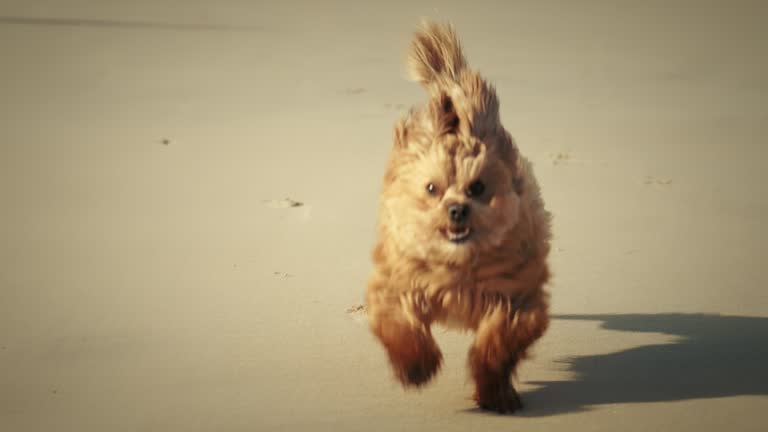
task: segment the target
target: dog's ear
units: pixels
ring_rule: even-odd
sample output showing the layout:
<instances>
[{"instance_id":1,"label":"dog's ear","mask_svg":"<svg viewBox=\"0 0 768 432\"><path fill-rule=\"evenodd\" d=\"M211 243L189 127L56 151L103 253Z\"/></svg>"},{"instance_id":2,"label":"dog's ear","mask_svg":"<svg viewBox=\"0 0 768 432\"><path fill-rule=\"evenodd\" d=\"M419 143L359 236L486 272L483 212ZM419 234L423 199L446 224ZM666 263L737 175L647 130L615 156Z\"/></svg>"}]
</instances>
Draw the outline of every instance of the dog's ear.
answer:
<instances>
[{"instance_id":1,"label":"dog's ear","mask_svg":"<svg viewBox=\"0 0 768 432\"><path fill-rule=\"evenodd\" d=\"M425 142L425 134L423 133L422 114L412 108L402 117L395 123L393 138L395 148L403 150L411 150L420 148L427 144Z\"/></svg>"},{"instance_id":2,"label":"dog's ear","mask_svg":"<svg viewBox=\"0 0 768 432\"><path fill-rule=\"evenodd\" d=\"M418 152L429 146L432 141L433 137L449 134L455 134L459 126L459 118L452 100L445 93L441 93L438 97L432 98L424 111L419 111L412 109L395 123L393 137L394 147L403 150L407 149Z\"/></svg>"},{"instance_id":3,"label":"dog's ear","mask_svg":"<svg viewBox=\"0 0 768 432\"><path fill-rule=\"evenodd\" d=\"M433 99L431 109L433 116L433 124L435 135L455 134L459 127L460 120L453 101L450 96L443 92L441 92L437 97Z\"/></svg>"},{"instance_id":4,"label":"dog's ear","mask_svg":"<svg viewBox=\"0 0 768 432\"><path fill-rule=\"evenodd\" d=\"M395 124L393 140L394 138L394 146L397 148L403 149L407 147L407 138L406 118L402 118Z\"/></svg>"},{"instance_id":5,"label":"dog's ear","mask_svg":"<svg viewBox=\"0 0 768 432\"><path fill-rule=\"evenodd\" d=\"M493 85L488 82L479 74L471 70L470 72L463 74L458 84L462 88L464 96L462 108L466 118L462 117L462 121L466 123L467 132L483 140L486 136L496 135L501 127L499 115L499 102Z\"/></svg>"},{"instance_id":6,"label":"dog's ear","mask_svg":"<svg viewBox=\"0 0 768 432\"><path fill-rule=\"evenodd\" d=\"M428 88L438 81L447 79L457 81L461 71L466 67L466 61L463 55L460 43L452 25L448 24L441 25L425 21L415 35L408 52L407 67L411 78Z\"/></svg>"}]
</instances>

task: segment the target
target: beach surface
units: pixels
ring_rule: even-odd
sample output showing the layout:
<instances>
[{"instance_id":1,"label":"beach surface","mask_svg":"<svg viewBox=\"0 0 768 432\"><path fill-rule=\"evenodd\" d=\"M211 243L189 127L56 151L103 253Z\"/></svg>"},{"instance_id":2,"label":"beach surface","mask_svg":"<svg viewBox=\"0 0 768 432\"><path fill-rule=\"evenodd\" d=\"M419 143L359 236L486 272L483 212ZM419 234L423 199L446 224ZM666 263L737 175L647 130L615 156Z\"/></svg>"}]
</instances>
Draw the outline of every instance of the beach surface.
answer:
<instances>
[{"instance_id":1,"label":"beach surface","mask_svg":"<svg viewBox=\"0 0 768 432\"><path fill-rule=\"evenodd\" d=\"M768 3L757 1L650 1L388 2L104 1L3 1L0 11L0 431L468 431L765 431L768 408L768 304L767 240L768 32ZM423 89L405 79L402 58L413 31L422 17L455 22L470 63L497 86L503 122L534 165L548 209L554 214L551 286L553 323L515 379L527 408L510 417L475 410L465 361L472 335L435 329L446 363L433 383L420 391L404 391L394 380L384 352L366 327L362 306L374 235L377 201L395 120L411 105L424 100Z\"/></svg>"}]
</instances>

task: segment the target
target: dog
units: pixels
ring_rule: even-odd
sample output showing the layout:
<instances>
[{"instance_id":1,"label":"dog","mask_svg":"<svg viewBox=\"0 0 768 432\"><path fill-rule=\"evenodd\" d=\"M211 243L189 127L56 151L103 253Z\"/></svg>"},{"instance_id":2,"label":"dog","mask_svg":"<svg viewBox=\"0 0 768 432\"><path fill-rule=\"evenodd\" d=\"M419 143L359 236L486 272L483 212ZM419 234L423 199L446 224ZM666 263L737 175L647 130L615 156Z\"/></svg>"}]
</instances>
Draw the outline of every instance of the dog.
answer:
<instances>
[{"instance_id":1,"label":"dog","mask_svg":"<svg viewBox=\"0 0 768 432\"><path fill-rule=\"evenodd\" d=\"M474 399L480 408L509 414L523 407L520 398L510 381L518 364L526 357L529 347L543 335L549 324L548 307L549 295L545 288L550 276L547 261L550 248L551 215L546 211L530 162L519 154L516 143L500 122L498 97L493 86L468 66L453 25L424 22L416 33L408 51L407 68L411 78L425 88L429 99L423 106L411 108L394 126L394 142L384 175L379 204L376 243L372 253L373 267L365 296L370 329L386 350L394 374L406 389L423 386L431 380L442 365L442 355L430 331L433 323L475 332L475 338L468 355L468 363L475 386Z\"/></svg>"}]
</instances>

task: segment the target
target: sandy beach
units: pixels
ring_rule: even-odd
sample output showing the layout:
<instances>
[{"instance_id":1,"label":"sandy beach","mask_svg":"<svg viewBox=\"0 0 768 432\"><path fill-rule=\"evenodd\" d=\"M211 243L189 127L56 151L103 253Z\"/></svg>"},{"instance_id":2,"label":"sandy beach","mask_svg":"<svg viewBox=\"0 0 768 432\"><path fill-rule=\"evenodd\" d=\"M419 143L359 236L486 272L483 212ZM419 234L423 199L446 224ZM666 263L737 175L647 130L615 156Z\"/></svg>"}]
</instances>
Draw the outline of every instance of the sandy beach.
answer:
<instances>
[{"instance_id":1,"label":"sandy beach","mask_svg":"<svg viewBox=\"0 0 768 432\"><path fill-rule=\"evenodd\" d=\"M0 431L488 431L764 431L768 417L768 274L762 266L767 254L768 184L766 138L768 131L768 3L757 1L646 1L388 2L370 6L362 2L130 1L0 1ZM446 362L436 380L422 391L405 392L393 379L384 351L369 332L361 309L373 243L377 201L395 119L409 106L425 99L421 87L405 79L402 58L413 31L422 17L453 21L464 43L469 62L497 85L503 122L535 168L548 209L554 214L551 291L553 323L520 371L517 383L527 408L514 416L489 415L474 408L465 358L472 336L435 328Z\"/></svg>"}]
</instances>

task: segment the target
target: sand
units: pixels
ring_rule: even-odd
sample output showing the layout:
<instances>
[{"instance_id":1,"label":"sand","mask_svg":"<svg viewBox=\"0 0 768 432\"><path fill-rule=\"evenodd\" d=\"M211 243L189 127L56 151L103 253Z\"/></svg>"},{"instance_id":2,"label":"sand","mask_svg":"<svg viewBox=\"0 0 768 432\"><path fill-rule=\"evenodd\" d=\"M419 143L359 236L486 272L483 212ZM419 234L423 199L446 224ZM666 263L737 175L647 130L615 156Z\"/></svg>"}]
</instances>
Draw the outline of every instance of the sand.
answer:
<instances>
[{"instance_id":1,"label":"sand","mask_svg":"<svg viewBox=\"0 0 768 432\"><path fill-rule=\"evenodd\" d=\"M2 1L0 10L0 431L322 431L401 430L650 431L764 431L768 401L768 275L762 266L766 256L768 96L767 5L760 1L528 2L388 2L373 6L361 2L109 1ZM503 417L475 411L464 360L471 336L436 330L446 361L438 380L421 392L404 392L393 380L383 352L366 329L362 301L374 231L377 195L395 118L409 105L423 99L422 90L405 80L400 60L414 26L422 16L455 21L471 62L496 83L502 104L502 118L536 168L554 224L552 301L555 319L517 379L528 408L518 415Z\"/></svg>"}]
</instances>

